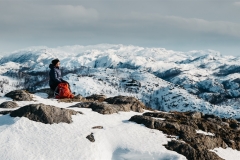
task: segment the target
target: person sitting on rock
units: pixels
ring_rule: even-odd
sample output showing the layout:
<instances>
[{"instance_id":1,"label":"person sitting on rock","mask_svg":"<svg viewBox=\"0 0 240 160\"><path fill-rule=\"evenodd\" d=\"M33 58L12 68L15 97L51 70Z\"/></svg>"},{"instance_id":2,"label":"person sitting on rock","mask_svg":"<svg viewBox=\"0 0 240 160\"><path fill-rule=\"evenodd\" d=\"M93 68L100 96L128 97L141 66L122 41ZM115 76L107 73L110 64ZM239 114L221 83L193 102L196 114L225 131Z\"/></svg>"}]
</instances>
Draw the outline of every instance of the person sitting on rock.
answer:
<instances>
[{"instance_id":1,"label":"person sitting on rock","mask_svg":"<svg viewBox=\"0 0 240 160\"><path fill-rule=\"evenodd\" d=\"M53 61L52 59L52 63L49 66L50 70L49 75L49 85L52 90L55 91L55 90L59 83L66 83L70 84L67 81L63 80L61 76L61 72L59 68L60 67L60 63L59 59L54 59Z\"/></svg>"}]
</instances>

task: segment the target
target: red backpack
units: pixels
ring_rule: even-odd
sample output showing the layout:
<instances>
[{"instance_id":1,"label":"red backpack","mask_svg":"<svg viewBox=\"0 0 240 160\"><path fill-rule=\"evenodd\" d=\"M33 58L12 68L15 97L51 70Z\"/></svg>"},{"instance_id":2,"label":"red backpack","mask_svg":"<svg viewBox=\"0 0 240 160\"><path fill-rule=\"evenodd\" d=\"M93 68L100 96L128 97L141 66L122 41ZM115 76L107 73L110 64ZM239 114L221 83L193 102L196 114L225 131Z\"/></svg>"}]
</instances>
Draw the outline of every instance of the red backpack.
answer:
<instances>
[{"instance_id":1,"label":"red backpack","mask_svg":"<svg viewBox=\"0 0 240 160\"><path fill-rule=\"evenodd\" d=\"M55 97L55 98L59 99L66 98L72 98L75 96L71 93L68 83L59 83L55 91L57 91L57 93Z\"/></svg>"}]
</instances>

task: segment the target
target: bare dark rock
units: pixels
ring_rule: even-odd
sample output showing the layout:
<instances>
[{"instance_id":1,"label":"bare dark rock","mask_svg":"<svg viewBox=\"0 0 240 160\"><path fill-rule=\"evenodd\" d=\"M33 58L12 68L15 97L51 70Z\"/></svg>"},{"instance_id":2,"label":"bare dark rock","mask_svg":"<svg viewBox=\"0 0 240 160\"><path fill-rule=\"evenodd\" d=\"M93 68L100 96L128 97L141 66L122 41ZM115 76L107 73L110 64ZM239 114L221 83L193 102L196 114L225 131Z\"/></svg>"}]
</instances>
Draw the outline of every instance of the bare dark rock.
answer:
<instances>
[{"instance_id":1,"label":"bare dark rock","mask_svg":"<svg viewBox=\"0 0 240 160\"><path fill-rule=\"evenodd\" d=\"M107 99L108 100L106 101L110 103L96 101L90 102L84 102L76 104L72 106L69 107L72 108L70 107L86 108L91 108L92 110L101 114L109 114L118 113L119 111L130 112L128 111L142 112L145 107L143 103L132 97L128 97L118 96L119 97L115 97Z\"/></svg>"},{"instance_id":2,"label":"bare dark rock","mask_svg":"<svg viewBox=\"0 0 240 160\"><path fill-rule=\"evenodd\" d=\"M85 98L90 101L94 101L103 102L106 98L106 96L104 95L100 95L94 94Z\"/></svg>"},{"instance_id":3,"label":"bare dark rock","mask_svg":"<svg viewBox=\"0 0 240 160\"><path fill-rule=\"evenodd\" d=\"M136 116L131 117L129 121L133 121L139 124L143 124L147 127L152 129L156 128L154 126L154 119L148 116L134 115Z\"/></svg>"},{"instance_id":4,"label":"bare dark rock","mask_svg":"<svg viewBox=\"0 0 240 160\"><path fill-rule=\"evenodd\" d=\"M103 129L103 126L95 126L93 127L91 128L93 129Z\"/></svg>"},{"instance_id":5,"label":"bare dark rock","mask_svg":"<svg viewBox=\"0 0 240 160\"><path fill-rule=\"evenodd\" d=\"M4 102L0 104L0 108L17 108L18 106L19 105L15 102L11 101L7 101L5 102Z\"/></svg>"},{"instance_id":6,"label":"bare dark rock","mask_svg":"<svg viewBox=\"0 0 240 160\"><path fill-rule=\"evenodd\" d=\"M197 154L196 153L195 149L188 144L183 142L179 142L179 141L174 140L169 142L168 143L168 144L164 146L167 148L167 149L175 151L185 156L187 159L191 160L195 159L193 158L196 157Z\"/></svg>"},{"instance_id":7,"label":"bare dark rock","mask_svg":"<svg viewBox=\"0 0 240 160\"><path fill-rule=\"evenodd\" d=\"M77 99L82 101L86 101L86 98L80 95L76 95L76 97L75 95L73 99Z\"/></svg>"},{"instance_id":8,"label":"bare dark rock","mask_svg":"<svg viewBox=\"0 0 240 160\"><path fill-rule=\"evenodd\" d=\"M176 116L173 114L169 114L171 113L167 114L163 113L165 112L147 112L143 114L143 116L147 116L157 118L165 118L172 119L172 117Z\"/></svg>"},{"instance_id":9,"label":"bare dark rock","mask_svg":"<svg viewBox=\"0 0 240 160\"><path fill-rule=\"evenodd\" d=\"M105 101L109 103L109 104L113 104L125 106L125 107L130 108L130 110L137 112L143 112L143 109L145 109L145 105L141 102L135 98L134 97L120 96L115 96L117 97L113 97L105 99Z\"/></svg>"},{"instance_id":10,"label":"bare dark rock","mask_svg":"<svg viewBox=\"0 0 240 160\"><path fill-rule=\"evenodd\" d=\"M175 151L185 156L187 159L192 160L223 160L222 158L218 157L218 155L217 154L213 152L209 152L209 151L204 149L199 151L194 148L190 145L186 143L174 140L169 142L168 143L165 147L167 148L167 149Z\"/></svg>"},{"instance_id":11,"label":"bare dark rock","mask_svg":"<svg viewBox=\"0 0 240 160\"><path fill-rule=\"evenodd\" d=\"M79 112L73 110L55 107L55 106L46 105L39 103L41 104L31 104L20 108L11 112L10 115L10 116L15 117L26 117L31 120L38 122L41 122L47 124L60 123L62 122L67 123L71 123L72 121L72 120L71 116L74 115L78 114Z\"/></svg>"},{"instance_id":12,"label":"bare dark rock","mask_svg":"<svg viewBox=\"0 0 240 160\"><path fill-rule=\"evenodd\" d=\"M81 102L83 103L78 103L74 105L68 107L71 108L90 108L90 105L94 102Z\"/></svg>"},{"instance_id":13,"label":"bare dark rock","mask_svg":"<svg viewBox=\"0 0 240 160\"><path fill-rule=\"evenodd\" d=\"M229 126L234 129L238 128L240 126L236 123L232 122L232 124L231 122Z\"/></svg>"},{"instance_id":14,"label":"bare dark rock","mask_svg":"<svg viewBox=\"0 0 240 160\"><path fill-rule=\"evenodd\" d=\"M9 97L16 101L33 101L32 96L31 94L24 90L14 90L16 91L12 91L6 94L6 95L4 96Z\"/></svg>"},{"instance_id":15,"label":"bare dark rock","mask_svg":"<svg viewBox=\"0 0 240 160\"><path fill-rule=\"evenodd\" d=\"M90 142L95 142L95 139L93 133L92 133L86 137Z\"/></svg>"},{"instance_id":16,"label":"bare dark rock","mask_svg":"<svg viewBox=\"0 0 240 160\"><path fill-rule=\"evenodd\" d=\"M73 102L86 102L87 101L86 98L80 95L76 95L78 96L74 96L73 98L68 98L58 99L58 102L72 103Z\"/></svg>"},{"instance_id":17,"label":"bare dark rock","mask_svg":"<svg viewBox=\"0 0 240 160\"><path fill-rule=\"evenodd\" d=\"M130 120L139 124L144 124L146 127L159 130L168 135L172 135L177 136L179 141L172 141L167 144L166 148L177 152L184 155L189 159L200 160L204 159L208 160L213 159L222 159L214 153L208 150L221 147L223 148L230 147L234 149L240 150L240 129L238 121L231 119L222 119L217 116L213 115L204 115L199 112L172 112L168 113L162 112L148 112L141 115L136 115L130 118ZM208 135L197 133L196 130L200 130L214 134L212 135Z\"/></svg>"},{"instance_id":18,"label":"bare dark rock","mask_svg":"<svg viewBox=\"0 0 240 160\"><path fill-rule=\"evenodd\" d=\"M127 112L131 111L131 109L129 105L123 105L111 104L105 103L95 102L91 104L90 107L91 109L92 107L92 110L102 114L109 114L118 113L120 111ZM137 110L132 110L132 111L136 111Z\"/></svg>"},{"instance_id":19,"label":"bare dark rock","mask_svg":"<svg viewBox=\"0 0 240 160\"><path fill-rule=\"evenodd\" d=\"M121 96L117 96L115 97L111 97L106 99L105 101L111 104L129 104L133 102L138 101L137 99L133 97Z\"/></svg>"},{"instance_id":20,"label":"bare dark rock","mask_svg":"<svg viewBox=\"0 0 240 160\"><path fill-rule=\"evenodd\" d=\"M95 102L91 104L90 107L91 109L92 107L92 110L101 114L109 114L118 113L119 110L120 112L120 107L117 105L108 104L106 103Z\"/></svg>"},{"instance_id":21,"label":"bare dark rock","mask_svg":"<svg viewBox=\"0 0 240 160\"><path fill-rule=\"evenodd\" d=\"M216 118L219 117L212 114L205 114L204 117L205 119L210 118Z\"/></svg>"},{"instance_id":22,"label":"bare dark rock","mask_svg":"<svg viewBox=\"0 0 240 160\"><path fill-rule=\"evenodd\" d=\"M99 102L82 102L84 103L79 103L75 105L69 107L87 108L91 108L92 110L101 114L108 114L119 113L117 112L122 111L129 112L130 110L130 108L128 108L125 106L111 104Z\"/></svg>"}]
</instances>

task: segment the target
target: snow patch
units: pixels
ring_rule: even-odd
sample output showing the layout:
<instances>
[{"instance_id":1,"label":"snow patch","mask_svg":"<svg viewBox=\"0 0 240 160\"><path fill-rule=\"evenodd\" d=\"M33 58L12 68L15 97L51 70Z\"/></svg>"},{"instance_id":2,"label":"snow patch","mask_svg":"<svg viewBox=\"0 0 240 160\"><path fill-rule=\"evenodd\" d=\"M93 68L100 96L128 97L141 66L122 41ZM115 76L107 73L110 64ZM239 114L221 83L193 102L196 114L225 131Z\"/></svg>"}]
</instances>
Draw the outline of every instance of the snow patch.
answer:
<instances>
[{"instance_id":1,"label":"snow patch","mask_svg":"<svg viewBox=\"0 0 240 160\"><path fill-rule=\"evenodd\" d=\"M212 150L209 151L215 152L219 157L220 157L226 160L239 160L240 154L240 152L237 150L235 150L231 148L225 148L227 149L220 148L216 148Z\"/></svg>"},{"instance_id":2,"label":"snow patch","mask_svg":"<svg viewBox=\"0 0 240 160\"><path fill-rule=\"evenodd\" d=\"M206 132L201 130L197 130L196 131L198 134L202 134L211 136L215 136L215 134L208 132Z\"/></svg>"}]
</instances>

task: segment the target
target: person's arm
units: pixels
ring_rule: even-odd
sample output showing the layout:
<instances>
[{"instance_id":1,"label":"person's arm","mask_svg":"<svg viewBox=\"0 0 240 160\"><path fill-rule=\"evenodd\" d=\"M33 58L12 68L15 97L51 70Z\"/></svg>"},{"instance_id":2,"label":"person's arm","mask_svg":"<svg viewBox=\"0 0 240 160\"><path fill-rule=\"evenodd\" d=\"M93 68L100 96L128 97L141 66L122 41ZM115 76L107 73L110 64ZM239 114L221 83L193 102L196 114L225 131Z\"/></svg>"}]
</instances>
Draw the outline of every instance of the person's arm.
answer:
<instances>
[{"instance_id":1,"label":"person's arm","mask_svg":"<svg viewBox=\"0 0 240 160\"><path fill-rule=\"evenodd\" d=\"M57 71L54 71L54 81L58 83L61 83L62 82L61 78L58 78L58 76Z\"/></svg>"},{"instance_id":2,"label":"person's arm","mask_svg":"<svg viewBox=\"0 0 240 160\"><path fill-rule=\"evenodd\" d=\"M68 83L69 85L69 83L61 78L60 80L64 83Z\"/></svg>"}]
</instances>

